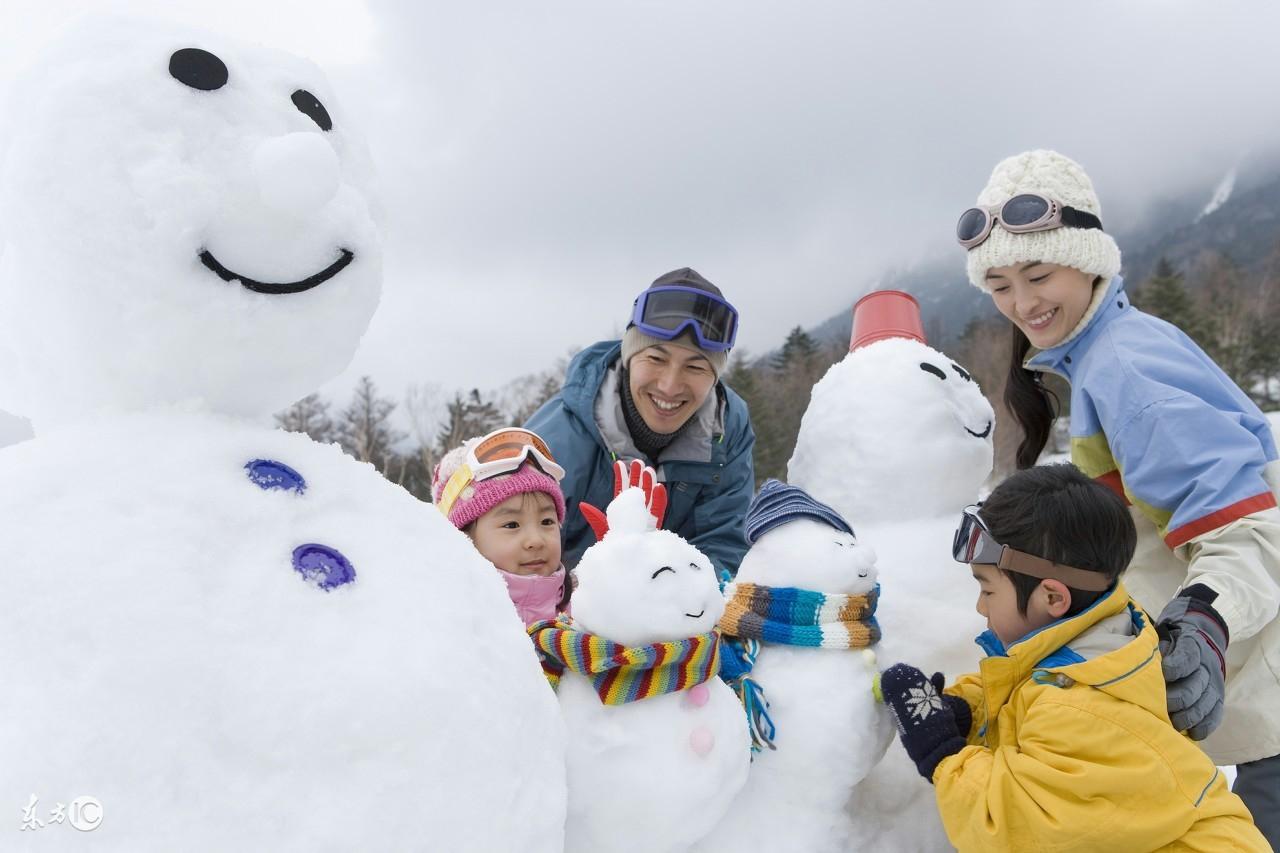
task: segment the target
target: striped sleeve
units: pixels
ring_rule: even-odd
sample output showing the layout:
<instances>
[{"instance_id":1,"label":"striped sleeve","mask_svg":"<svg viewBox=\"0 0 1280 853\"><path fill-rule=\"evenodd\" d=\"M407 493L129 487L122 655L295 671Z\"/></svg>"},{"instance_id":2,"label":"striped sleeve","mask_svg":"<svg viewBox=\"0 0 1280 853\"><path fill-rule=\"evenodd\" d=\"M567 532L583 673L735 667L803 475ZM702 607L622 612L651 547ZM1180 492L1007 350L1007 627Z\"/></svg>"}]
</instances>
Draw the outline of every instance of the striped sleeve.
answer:
<instances>
[{"instance_id":1,"label":"striped sleeve","mask_svg":"<svg viewBox=\"0 0 1280 853\"><path fill-rule=\"evenodd\" d=\"M1214 605L1227 623L1232 639L1242 639L1258 632L1280 610L1280 514L1265 472L1270 462L1267 449L1242 421L1241 414L1218 410L1193 395L1184 395L1147 406L1118 432L1111 446L1122 472L1125 489L1135 503L1157 526L1167 546L1189 561L1186 584L1203 582L1220 595Z\"/></svg>"},{"instance_id":2,"label":"striped sleeve","mask_svg":"<svg viewBox=\"0 0 1280 853\"><path fill-rule=\"evenodd\" d=\"M1276 499L1263 474L1269 461L1267 451L1257 437L1243 424L1240 413L1220 411L1194 395L1184 394L1147 406L1125 424L1111 440L1111 449L1122 473L1126 489L1158 526L1167 545L1173 550L1199 536L1257 512L1276 507Z\"/></svg>"}]
</instances>

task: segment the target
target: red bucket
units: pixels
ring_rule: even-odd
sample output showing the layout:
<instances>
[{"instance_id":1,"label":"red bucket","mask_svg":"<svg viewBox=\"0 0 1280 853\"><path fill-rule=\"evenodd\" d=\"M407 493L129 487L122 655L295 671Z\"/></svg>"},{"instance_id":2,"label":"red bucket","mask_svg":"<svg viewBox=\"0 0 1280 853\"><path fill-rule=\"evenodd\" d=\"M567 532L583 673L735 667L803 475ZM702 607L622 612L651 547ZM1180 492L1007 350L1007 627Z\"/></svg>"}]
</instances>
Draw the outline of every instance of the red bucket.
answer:
<instances>
[{"instance_id":1,"label":"red bucket","mask_svg":"<svg viewBox=\"0 0 1280 853\"><path fill-rule=\"evenodd\" d=\"M853 308L853 329L850 346L850 352L879 340L890 338L908 338L927 344L918 303L910 294L895 290L880 290L871 292L860 299Z\"/></svg>"}]
</instances>

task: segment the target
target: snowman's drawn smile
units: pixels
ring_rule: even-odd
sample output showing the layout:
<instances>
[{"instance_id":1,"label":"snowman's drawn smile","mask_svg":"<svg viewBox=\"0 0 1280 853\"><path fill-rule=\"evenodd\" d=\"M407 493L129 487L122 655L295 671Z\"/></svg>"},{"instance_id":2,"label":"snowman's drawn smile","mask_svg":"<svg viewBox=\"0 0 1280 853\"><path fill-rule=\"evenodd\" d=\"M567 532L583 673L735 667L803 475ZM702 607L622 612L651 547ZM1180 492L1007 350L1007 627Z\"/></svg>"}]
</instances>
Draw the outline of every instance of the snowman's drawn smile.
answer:
<instances>
[{"instance_id":1,"label":"snowman's drawn smile","mask_svg":"<svg viewBox=\"0 0 1280 853\"><path fill-rule=\"evenodd\" d=\"M948 381L948 375L945 369L925 360L918 365L920 369L944 382ZM969 372L956 363L951 363L950 367L962 382L974 383L972 376ZM980 433L972 430L965 426L966 432L979 439L986 439L991 433L993 421L989 420L984 430Z\"/></svg>"},{"instance_id":2,"label":"snowman's drawn smile","mask_svg":"<svg viewBox=\"0 0 1280 853\"><path fill-rule=\"evenodd\" d=\"M705 608L696 614L689 613L685 613L686 616L692 618L698 618L702 617L705 613Z\"/></svg>"},{"instance_id":3,"label":"snowman's drawn smile","mask_svg":"<svg viewBox=\"0 0 1280 853\"><path fill-rule=\"evenodd\" d=\"M985 428L981 433L973 431L967 427L965 427L966 432L980 439L985 439L990 435L992 428L992 421L989 420Z\"/></svg>"},{"instance_id":4,"label":"snowman's drawn smile","mask_svg":"<svg viewBox=\"0 0 1280 853\"><path fill-rule=\"evenodd\" d=\"M206 248L199 253L200 262L226 282L237 281L246 288L256 292L267 294L290 294L303 292L318 286L336 275L354 260L354 254L346 249L341 249L340 257L326 268L306 278L290 282L262 282L232 271L220 263Z\"/></svg>"}]
</instances>

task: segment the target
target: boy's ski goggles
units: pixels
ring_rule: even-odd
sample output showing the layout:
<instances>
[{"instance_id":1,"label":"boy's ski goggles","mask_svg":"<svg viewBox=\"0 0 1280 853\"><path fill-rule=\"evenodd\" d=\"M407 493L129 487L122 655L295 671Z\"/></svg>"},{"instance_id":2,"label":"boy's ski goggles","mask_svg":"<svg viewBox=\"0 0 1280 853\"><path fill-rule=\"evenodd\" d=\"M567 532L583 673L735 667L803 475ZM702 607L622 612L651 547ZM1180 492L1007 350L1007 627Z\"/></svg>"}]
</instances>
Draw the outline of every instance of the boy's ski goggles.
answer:
<instances>
[{"instance_id":1,"label":"boy's ski goggles","mask_svg":"<svg viewBox=\"0 0 1280 853\"><path fill-rule=\"evenodd\" d=\"M1110 587L1112 581L1103 574L1055 563L996 542L977 513L981 504L966 507L953 539L953 558L959 563L993 565L1002 570L1031 576L1036 578L1057 580L1072 588L1084 591L1104 591Z\"/></svg>"},{"instance_id":2,"label":"boy's ski goggles","mask_svg":"<svg viewBox=\"0 0 1280 853\"><path fill-rule=\"evenodd\" d=\"M638 296L634 303L631 324L647 335L665 340L673 340L690 329L700 348L712 352L724 352L732 347L736 338L738 313L734 307L721 297L709 292L690 287L672 285L647 289Z\"/></svg>"},{"instance_id":3,"label":"boy's ski goggles","mask_svg":"<svg viewBox=\"0 0 1280 853\"><path fill-rule=\"evenodd\" d=\"M956 226L957 242L968 250L984 242L997 221L1007 231L1013 233L1026 233L1066 227L1102 230L1102 223L1097 216L1068 206L1042 195L1030 193L1015 195L1000 205L971 207L963 212Z\"/></svg>"},{"instance_id":4,"label":"boy's ski goggles","mask_svg":"<svg viewBox=\"0 0 1280 853\"><path fill-rule=\"evenodd\" d=\"M547 445L536 433L520 428L503 428L487 434L468 452L465 460L455 471L441 493L438 508L447 517L458 497L468 483L515 472L528 461L532 461L539 469L559 482L565 475L564 469L556 463Z\"/></svg>"}]
</instances>

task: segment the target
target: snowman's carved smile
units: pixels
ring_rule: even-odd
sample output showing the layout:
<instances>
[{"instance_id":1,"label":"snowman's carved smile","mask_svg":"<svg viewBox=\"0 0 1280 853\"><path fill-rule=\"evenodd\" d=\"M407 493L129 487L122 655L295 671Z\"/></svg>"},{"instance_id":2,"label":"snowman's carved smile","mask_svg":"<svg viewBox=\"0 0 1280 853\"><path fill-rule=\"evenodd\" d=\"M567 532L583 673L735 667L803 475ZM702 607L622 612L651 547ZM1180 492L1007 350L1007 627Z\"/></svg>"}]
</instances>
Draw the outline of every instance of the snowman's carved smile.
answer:
<instances>
[{"instance_id":1,"label":"snowman's carved smile","mask_svg":"<svg viewBox=\"0 0 1280 853\"><path fill-rule=\"evenodd\" d=\"M691 618L701 618L705 613L707 609L704 608L696 614L688 613L683 614Z\"/></svg>"},{"instance_id":2,"label":"snowman's carved smile","mask_svg":"<svg viewBox=\"0 0 1280 853\"><path fill-rule=\"evenodd\" d=\"M966 426L965 429L969 434L980 439L985 439L990 435L993 421L989 420L985 428L982 432L976 432L970 429Z\"/></svg>"},{"instance_id":3,"label":"snowman's carved smile","mask_svg":"<svg viewBox=\"0 0 1280 853\"><path fill-rule=\"evenodd\" d=\"M246 288L256 292L267 294L289 294L298 293L314 288L335 276L354 260L354 254L346 249L341 249L340 257L326 268L306 278L290 282L261 282L233 271L222 265L206 248L199 253L200 262L226 282L237 281Z\"/></svg>"}]
</instances>

